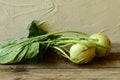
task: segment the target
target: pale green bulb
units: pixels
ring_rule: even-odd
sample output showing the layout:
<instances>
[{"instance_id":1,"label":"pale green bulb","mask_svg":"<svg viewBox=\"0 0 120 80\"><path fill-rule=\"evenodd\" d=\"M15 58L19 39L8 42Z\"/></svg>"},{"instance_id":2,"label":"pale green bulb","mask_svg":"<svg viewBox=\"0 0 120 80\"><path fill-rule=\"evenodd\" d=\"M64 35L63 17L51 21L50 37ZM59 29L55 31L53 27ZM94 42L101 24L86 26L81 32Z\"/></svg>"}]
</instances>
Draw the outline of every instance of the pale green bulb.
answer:
<instances>
[{"instance_id":1,"label":"pale green bulb","mask_svg":"<svg viewBox=\"0 0 120 80\"><path fill-rule=\"evenodd\" d=\"M93 43L86 41L82 41L81 44L74 44L70 49L70 55L71 61L78 64L82 64L90 62L94 57L95 55L95 45Z\"/></svg>"},{"instance_id":2,"label":"pale green bulb","mask_svg":"<svg viewBox=\"0 0 120 80\"><path fill-rule=\"evenodd\" d=\"M94 34L89 37L91 39L89 40L96 44L96 56L99 57L103 57L109 55L111 50L111 43L109 39L105 34L101 33L98 33Z\"/></svg>"}]
</instances>

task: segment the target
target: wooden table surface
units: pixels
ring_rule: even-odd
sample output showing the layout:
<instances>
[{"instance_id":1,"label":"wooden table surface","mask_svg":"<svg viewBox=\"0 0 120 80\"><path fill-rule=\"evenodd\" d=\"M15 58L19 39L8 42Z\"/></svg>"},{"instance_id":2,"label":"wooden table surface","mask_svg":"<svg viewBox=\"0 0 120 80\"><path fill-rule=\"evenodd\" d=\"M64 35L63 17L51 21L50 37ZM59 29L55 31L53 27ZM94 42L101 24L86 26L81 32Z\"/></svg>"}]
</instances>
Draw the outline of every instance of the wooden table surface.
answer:
<instances>
[{"instance_id":1,"label":"wooden table surface","mask_svg":"<svg viewBox=\"0 0 120 80\"><path fill-rule=\"evenodd\" d=\"M116 43L113 43L113 47L110 55L106 57L97 59L94 59L91 63L83 65L77 65L72 63L65 59L63 59L59 57L54 55L54 56L47 59L43 62L32 64L23 64L5 65L0 65L0 80L109 80L119 80L120 78L120 44Z\"/></svg>"}]
</instances>

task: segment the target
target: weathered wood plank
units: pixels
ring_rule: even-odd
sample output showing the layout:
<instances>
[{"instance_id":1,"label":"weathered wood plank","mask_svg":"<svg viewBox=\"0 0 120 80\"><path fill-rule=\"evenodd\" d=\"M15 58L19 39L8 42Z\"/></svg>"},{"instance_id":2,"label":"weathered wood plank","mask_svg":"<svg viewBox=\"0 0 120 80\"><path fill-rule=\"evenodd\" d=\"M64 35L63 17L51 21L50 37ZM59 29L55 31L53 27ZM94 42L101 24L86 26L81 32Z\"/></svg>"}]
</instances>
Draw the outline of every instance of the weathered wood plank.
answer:
<instances>
[{"instance_id":1,"label":"weathered wood plank","mask_svg":"<svg viewBox=\"0 0 120 80\"><path fill-rule=\"evenodd\" d=\"M28 71L18 72L10 71L6 70L6 71L1 70L0 73L1 71L0 76L0 80L109 80L107 79L112 80L119 80L120 78L120 68L115 68L117 69L112 68L104 69L96 68L98 69L89 69L85 68L87 69L29 69Z\"/></svg>"}]
</instances>

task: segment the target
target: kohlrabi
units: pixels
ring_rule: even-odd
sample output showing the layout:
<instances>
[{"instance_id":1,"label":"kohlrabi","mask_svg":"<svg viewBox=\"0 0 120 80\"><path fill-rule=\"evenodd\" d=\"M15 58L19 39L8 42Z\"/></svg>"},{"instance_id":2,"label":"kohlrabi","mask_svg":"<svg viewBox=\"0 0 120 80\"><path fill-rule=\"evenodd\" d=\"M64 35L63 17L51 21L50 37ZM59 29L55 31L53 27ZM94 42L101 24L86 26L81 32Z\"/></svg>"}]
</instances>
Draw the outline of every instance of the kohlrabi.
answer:
<instances>
[{"instance_id":1,"label":"kohlrabi","mask_svg":"<svg viewBox=\"0 0 120 80\"><path fill-rule=\"evenodd\" d=\"M110 54L111 46L111 42L107 36L105 34L101 33L94 33L96 34L92 34L89 38L90 41L96 44L96 56L98 57L102 57L106 56Z\"/></svg>"},{"instance_id":2,"label":"kohlrabi","mask_svg":"<svg viewBox=\"0 0 120 80\"><path fill-rule=\"evenodd\" d=\"M107 36L101 33L98 33L91 35L81 32L77 31L65 30L67 31L58 31L50 33L48 33L41 29L41 27L39 30L40 23L38 26L38 23L34 22L32 22L31 26L30 26L28 38L21 38L17 40L11 40L0 42L0 64L10 64L31 61L31 60L34 61L38 60L39 62L39 59L43 59L47 51L47 50L51 49L56 52L56 54L60 55L66 58L72 62L78 64L82 64L90 62L95 56L96 55L97 57L101 57L105 56L109 54L111 49L111 43ZM69 35L64 35L66 33ZM72 32L72 36L71 34Z\"/></svg>"},{"instance_id":3,"label":"kohlrabi","mask_svg":"<svg viewBox=\"0 0 120 80\"><path fill-rule=\"evenodd\" d=\"M58 46L60 47L56 46L55 48L59 51L60 51L62 56L66 58L67 58L74 63L78 64L82 64L90 62L95 56L99 57L103 57L110 54L111 47L111 43L109 39L106 35L102 33L98 33L90 35L83 34L84 33L79 33L75 31L74 33L81 34L82 34L82 35L82 37L78 35L76 36L65 36L63 35L60 37L58 43L56 40L56 44L60 45ZM70 50L66 50L65 46L67 45L72 46L68 49ZM83 36L84 35L84 38Z\"/></svg>"},{"instance_id":4,"label":"kohlrabi","mask_svg":"<svg viewBox=\"0 0 120 80\"><path fill-rule=\"evenodd\" d=\"M80 41L84 39L84 38L77 37L76 35L70 36L64 36L63 33L77 33L77 35L81 34L88 35L83 33L82 33L78 31L59 31L51 33L50 33L39 35L41 36L36 35L38 36L34 36L32 35L31 37L18 39L19 40L11 40L0 42L0 64L13 64L17 63L30 61L34 61L38 60L43 59L46 53L49 48L56 49L57 49L57 52L56 53L63 56L64 57L70 59L68 60L72 60L68 54L66 53L67 51L66 47L69 46L70 46L77 43L81 43ZM61 54L58 53L61 52ZM36 33L39 34L41 33ZM31 34L33 34L32 32Z\"/></svg>"},{"instance_id":5,"label":"kohlrabi","mask_svg":"<svg viewBox=\"0 0 120 80\"><path fill-rule=\"evenodd\" d=\"M78 44L79 43L72 45L72 47L70 49L70 57L71 61L78 64L82 64L90 62L95 56L95 45L92 43L88 41L85 41L85 40L81 42L81 45L80 43Z\"/></svg>"}]
</instances>

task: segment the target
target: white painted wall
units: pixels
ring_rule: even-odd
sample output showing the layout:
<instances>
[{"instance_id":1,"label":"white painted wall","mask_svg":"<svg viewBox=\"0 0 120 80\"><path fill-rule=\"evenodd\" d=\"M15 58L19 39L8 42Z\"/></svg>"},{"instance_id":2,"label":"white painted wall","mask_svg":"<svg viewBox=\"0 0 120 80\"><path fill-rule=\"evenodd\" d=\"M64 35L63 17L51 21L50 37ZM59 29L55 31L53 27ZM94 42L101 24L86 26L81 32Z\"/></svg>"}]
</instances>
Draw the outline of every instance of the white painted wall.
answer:
<instances>
[{"instance_id":1,"label":"white painted wall","mask_svg":"<svg viewBox=\"0 0 120 80\"><path fill-rule=\"evenodd\" d=\"M63 30L68 29L72 29L82 31L89 33L103 32L103 33L107 34L113 43L120 43L120 19L120 0L0 0L0 40L4 40L10 38L21 37L26 36L28 32L26 28L28 28L26 26L34 19L47 21L48 25L49 23L48 30L50 31Z\"/></svg>"}]
</instances>

